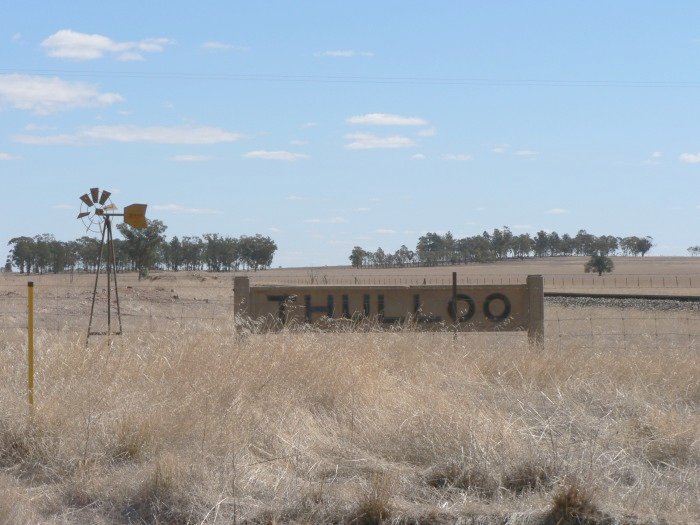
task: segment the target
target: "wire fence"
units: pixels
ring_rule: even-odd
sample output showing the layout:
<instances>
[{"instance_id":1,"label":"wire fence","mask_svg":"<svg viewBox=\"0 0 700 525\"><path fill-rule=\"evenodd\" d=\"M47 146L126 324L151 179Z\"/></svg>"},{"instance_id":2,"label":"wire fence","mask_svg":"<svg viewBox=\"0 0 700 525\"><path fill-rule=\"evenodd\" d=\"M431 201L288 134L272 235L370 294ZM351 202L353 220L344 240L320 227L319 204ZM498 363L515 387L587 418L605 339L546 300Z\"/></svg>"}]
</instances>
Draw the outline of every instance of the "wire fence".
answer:
<instances>
[{"instance_id":1,"label":"wire fence","mask_svg":"<svg viewBox=\"0 0 700 525\"><path fill-rule=\"evenodd\" d=\"M351 272L345 269L313 269L303 272L267 270L255 272L204 272L187 275L207 283L204 288L223 290L223 283L233 283L233 276L248 276L252 284L281 285L332 285L353 286L380 285L389 286L412 285L452 285L452 272L437 273L436 268L428 267L423 273L413 269L362 269ZM700 274L652 274L599 275L593 274L551 274L544 276L544 286L549 289L659 289L677 290L685 289L700 293ZM480 274L457 266L448 269L457 271L457 281L459 285L496 285L525 284L528 273L516 273ZM45 283L50 287L82 286L94 280L94 273L79 272L75 274L33 275L28 280L33 280L37 285ZM197 286L196 284L182 284L171 274L154 272L151 277L135 283L132 287L148 289L160 284L164 286L171 282L177 282L176 287ZM14 285L16 278L0 275L0 287ZM213 285L211 281L217 281L221 284Z\"/></svg>"},{"instance_id":2,"label":"wire fence","mask_svg":"<svg viewBox=\"0 0 700 525\"><path fill-rule=\"evenodd\" d=\"M574 344L581 348L626 347L633 345L657 346L681 345L700 350L700 308L679 306L674 309L656 309L584 307L563 307L555 301L547 300L545 310L545 332L546 344L561 347ZM146 334L210 333L213 329L234 331L233 292L229 282L213 284L177 284L172 287L149 283L120 287L119 292L122 326L123 333ZM81 285L34 286L34 326L38 332L86 333L94 288ZM10 285L0 284L0 334L22 333L27 330L27 286L22 284ZM107 293L105 287L97 287L93 330L106 330ZM115 293L111 297L113 331L118 328ZM498 337L515 334L503 332Z\"/></svg>"},{"instance_id":3,"label":"wire fence","mask_svg":"<svg viewBox=\"0 0 700 525\"><path fill-rule=\"evenodd\" d=\"M353 275L339 275L323 272L300 274L276 275L272 272L260 272L246 275L251 278L251 284L304 285L331 285L356 286L377 285L389 286L412 285L451 285L452 279L451 274L439 275L424 273L395 273L391 276L358 272ZM544 277L544 284L547 289L647 289L694 290L700 293L700 275L674 275L638 274L621 276L573 275L556 275ZM525 284L528 274L463 275L457 274L457 285L500 285Z\"/></svg>"}]
</instances>

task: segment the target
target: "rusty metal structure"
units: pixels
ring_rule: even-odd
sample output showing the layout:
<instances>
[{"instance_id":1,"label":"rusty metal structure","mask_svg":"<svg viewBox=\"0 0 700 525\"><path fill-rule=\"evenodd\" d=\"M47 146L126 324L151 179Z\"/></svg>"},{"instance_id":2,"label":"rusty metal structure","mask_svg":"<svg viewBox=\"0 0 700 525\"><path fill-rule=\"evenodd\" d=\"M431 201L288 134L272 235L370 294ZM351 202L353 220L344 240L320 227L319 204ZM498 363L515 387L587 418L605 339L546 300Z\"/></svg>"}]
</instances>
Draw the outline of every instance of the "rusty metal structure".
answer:
<instances>
[{"instance_id":1,"label":"rusty metal structure","mask_svg":"<svg viewBox=\"0 0 700 525\"><path fill-rule=\"evenodd\" d=\"M117 270L112 227L114 217L123 217L125 223L139 229L145 228L147 224L145 216L147 205L143 204L133 204L124 208L123 213L118 213L118 208L111 200L111 192L97 188L91 188L89 192L80 196L81 208L77 218L83 221L87 231L100 234L101 238L96 266L96 274L91 305L86 342L86 347L89 342L90 336L103 335L109 336L122 334L122 323L117 281ZM98 284L102 265L103 253L105 260L107 283L107 331L93 331L92 327L95 311ZM112 331L112 280L116 304L117 329Z\"/></svg>"}]
</instances>

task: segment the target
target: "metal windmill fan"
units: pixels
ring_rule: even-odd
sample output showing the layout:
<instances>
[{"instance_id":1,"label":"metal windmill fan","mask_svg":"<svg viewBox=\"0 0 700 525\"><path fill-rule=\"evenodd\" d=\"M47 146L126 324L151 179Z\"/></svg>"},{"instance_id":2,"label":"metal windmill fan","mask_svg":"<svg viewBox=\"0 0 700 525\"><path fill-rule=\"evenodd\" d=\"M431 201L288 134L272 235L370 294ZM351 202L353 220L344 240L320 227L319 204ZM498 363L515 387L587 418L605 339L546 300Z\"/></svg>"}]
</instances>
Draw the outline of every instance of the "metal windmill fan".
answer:
<instances>
[{"instance_id":1,"label":"metal windmill fan","mask_svg":"<svg viewBox=\"0 0 700 525\"><path fill-rule=\"evenodd\" d=\"M94 233L102 233L104 225L106 213L113 213L118 207L110 200L111 192L104 190L100 193L99 188L91 188L89 193L84 194L80 198L81 201L80 212L76 218L81 219L86 228L86 231L90 231Z\"/></svg>"}]
</instances>

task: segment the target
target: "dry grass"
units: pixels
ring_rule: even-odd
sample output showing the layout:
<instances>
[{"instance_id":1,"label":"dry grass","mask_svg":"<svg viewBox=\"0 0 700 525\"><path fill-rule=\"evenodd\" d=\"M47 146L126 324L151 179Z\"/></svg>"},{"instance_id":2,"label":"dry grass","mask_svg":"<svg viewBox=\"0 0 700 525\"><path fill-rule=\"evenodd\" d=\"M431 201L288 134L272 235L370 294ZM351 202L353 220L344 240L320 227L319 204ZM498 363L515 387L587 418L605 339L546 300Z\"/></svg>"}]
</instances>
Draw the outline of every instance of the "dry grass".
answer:
<instances>
[{"instance_id":1,"label":"dry grass","mask_svg":"<svg viewBox=\"0 0 700 525\"><path fill-rule=\"evenodd\" d=\"M626 521L690 523L698 521L700 366L697 351L683 345L630 345L619 347L550 346L543 352L530 350L520 337L461 336L455 345L450 334L383 333L355 334L284 333L236 339L226 328L211 326L185 326L178 334L122 336L110 349L103 341L86 350L80 337L68 332L39 336L35 417L30 419L25 401L25 351L19 331L0 342L0 523L380 523L450 523L461 517L481 516L498 523L507 513L525 523L607 523L614 518Z\"/></svg>"}]
</instances>

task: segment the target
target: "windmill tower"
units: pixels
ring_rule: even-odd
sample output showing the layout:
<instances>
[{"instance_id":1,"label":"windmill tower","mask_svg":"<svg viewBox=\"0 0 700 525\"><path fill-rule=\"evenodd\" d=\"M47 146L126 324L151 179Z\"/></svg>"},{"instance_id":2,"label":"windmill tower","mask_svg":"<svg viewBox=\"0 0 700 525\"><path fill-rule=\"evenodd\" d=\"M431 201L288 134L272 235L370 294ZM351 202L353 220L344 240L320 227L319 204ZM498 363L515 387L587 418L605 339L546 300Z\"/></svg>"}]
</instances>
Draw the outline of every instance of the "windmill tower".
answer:
<instances>
[{"instance_id":1,"label":"windmill tower","mask_svg":"<svg viewBox=\"0 0 700 525\"><path fill-rule=\"evenodd\" d=\"M86 231L100 234L101 238L96 266L96 274L87 333L86 346L91 335L120 335L122 331L122 324L117 282L116 259L114 247L112 226L114 217L123 217L125 223L135 228L145 228L147 224L145 216L147 205L143 204L133 204L124 208L123 213L117 213L118 207L110 200L111 192L97 188L91 188L89 193L85 193L80 197L81 205L77 218L81 220L86 227ZM107 282L107 331L93 331L92 326L94 317L98 283L100 275L105 247L106 247L105 261ZM116 303L117 330L112 330L112 279L114 283L114 292Z\"/></svg>"}]
</instances>

